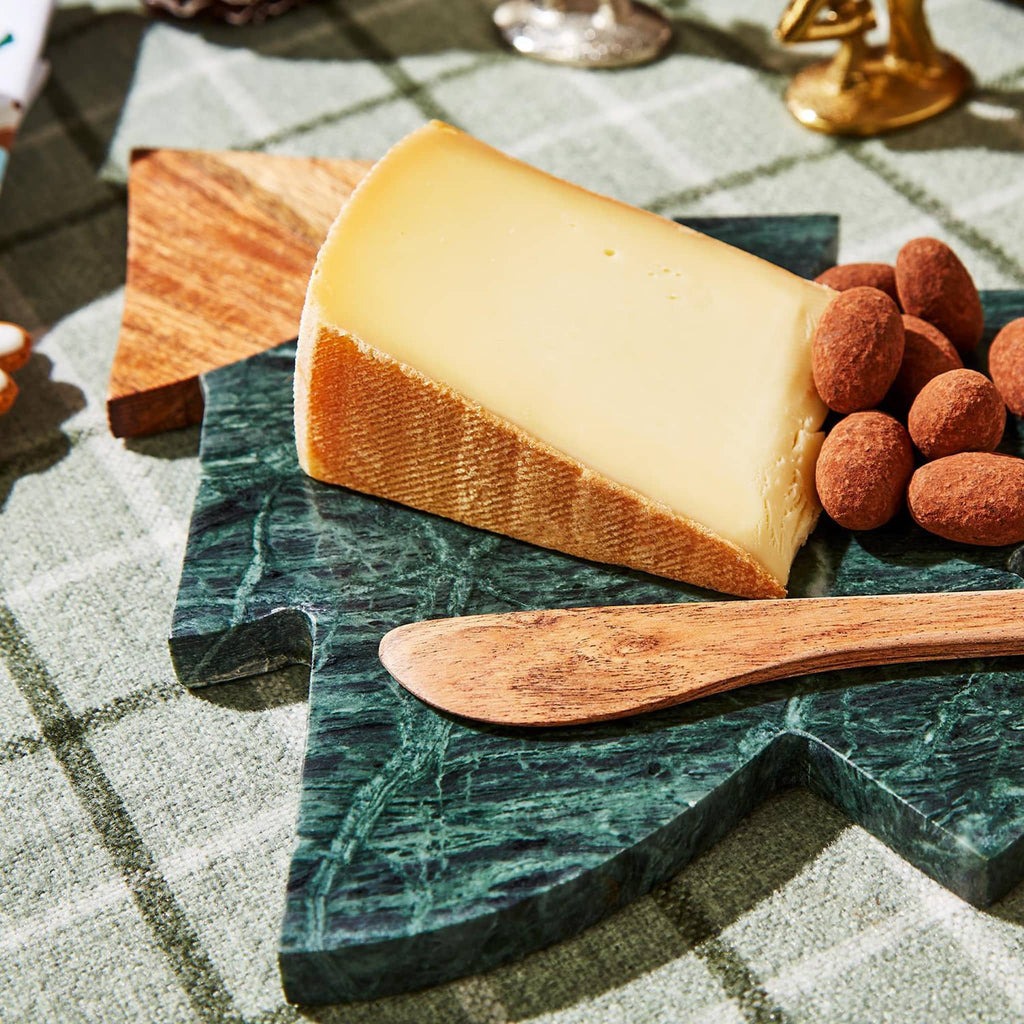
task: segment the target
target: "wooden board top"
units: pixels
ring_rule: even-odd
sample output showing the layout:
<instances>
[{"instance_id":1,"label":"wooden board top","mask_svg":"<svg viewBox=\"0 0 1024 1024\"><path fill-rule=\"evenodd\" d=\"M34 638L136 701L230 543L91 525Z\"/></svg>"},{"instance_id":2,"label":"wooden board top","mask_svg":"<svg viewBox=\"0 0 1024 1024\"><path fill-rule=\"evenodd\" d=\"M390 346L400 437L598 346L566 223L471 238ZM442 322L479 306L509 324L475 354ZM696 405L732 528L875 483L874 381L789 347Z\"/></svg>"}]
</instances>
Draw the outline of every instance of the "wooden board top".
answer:
<instances>
[{"instance_id":1,"label":"wooden board top","mask_svg":"<svg viewBox=\"0 0 1024 1024\"><path fill-rule=\"evenodd\" d=\"M129 220L126 294L122 325L109 383L107 409L113 435L129 437L185 426L202 419L199 374L274 347L296 335L307 281L318 249L338 210L371 165L363 161L298 158L247 152L152 149L133 152L128 185Z\"/></svg>"}]
</instances>

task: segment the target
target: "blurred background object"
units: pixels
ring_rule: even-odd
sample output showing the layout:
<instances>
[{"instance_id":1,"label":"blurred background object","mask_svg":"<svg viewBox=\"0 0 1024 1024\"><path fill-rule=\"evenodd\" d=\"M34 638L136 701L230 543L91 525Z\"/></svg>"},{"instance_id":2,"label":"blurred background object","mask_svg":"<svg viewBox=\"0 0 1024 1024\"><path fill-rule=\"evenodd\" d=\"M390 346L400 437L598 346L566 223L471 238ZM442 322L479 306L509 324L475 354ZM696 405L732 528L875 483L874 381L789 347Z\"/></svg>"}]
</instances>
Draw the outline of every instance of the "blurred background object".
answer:
<instances>
[{"instance_id":1,"label":"blurred background object","mask_svg":"<svg viewBox=\"0 0 1024 1024\"><path fill-rule=\"evenodd\" d=\"M53 0L32 0L31 4L23 0L0 0L0 178L6 166L7 155L19 127L28 109L42 88L48 74L48 65L41 57L53 8Z\"/></svg>"},{"instance_id":2,"label":"blurred background object","mask_svg":"<svg viewBox=\"0 0 1024 1024\"><path fill-rule=\"evenodd\" d=\"M201 14L221 19L232 25L242 25L254 22L259 22L283 13L306 0L145 0L146 4L153 9L166 12L177 17L188 18Z\"/></svg>"},{"instance_id":3,"label":"blurred background object","mask_svg":"<svg viewBox=\"0 0 1024 1024\"><path fill-rule=\"evenodd\" d=\"M28 361L31 354L31 339L27 331L15 324L0 321L0 414L8 411L18 394L18 386L10 375L16 371L22 369Z\"/></svg>"},{"instance_id":4,"label":"blurred background object","mask_svg":"<svg viewBox=\"0 0 1024 1024\"><path fill-rule=\"evenodd\" d=\"M888 0L889 39L885 45L870 46L865 37L877 24L871 0L790 0L774 33L784 44L837 39L841 45L833 60L817 63L797 73L787 92L787 106L799 122L813 129L832 134L870 135L915 123L945 111L962 97L972 83L970 73L957 59L935 47L924 13L923 0Z\"/></svg>"},{"instance_id":5,"label":"blurred background object","mask_svg":"<svg viewBox=\"0 0 1024 1024\"><path fill-rule=\"evenodd\" d=\"M580 67L609 68L644 63L658 57L672 36L671 24L661 13L646 5L632 0L505 0L494 12L494 20L506 41L519 53L543 61Z\"/></svg>"}]
</instances>

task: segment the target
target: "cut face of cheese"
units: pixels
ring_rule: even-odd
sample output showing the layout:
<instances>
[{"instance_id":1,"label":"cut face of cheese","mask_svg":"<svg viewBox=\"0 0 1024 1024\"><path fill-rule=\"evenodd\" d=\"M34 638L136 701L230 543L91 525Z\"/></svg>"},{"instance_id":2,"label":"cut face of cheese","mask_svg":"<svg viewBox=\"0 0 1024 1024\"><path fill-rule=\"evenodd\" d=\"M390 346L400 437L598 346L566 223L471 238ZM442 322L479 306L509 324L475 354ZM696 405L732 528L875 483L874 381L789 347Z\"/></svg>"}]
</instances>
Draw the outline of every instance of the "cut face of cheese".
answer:
<instances>
[{"instance_id":1,"label":"cut face of cheese","mask_svg":"<svg viewBox=\"0 0 1024 1024\"><path fill-rule=\"evenodd\" d=\"M436 121L403 139L375 166L340 213L320 253L310 282L301 326L295 384L296 435L300 464L310 475L550 547L747 596L782 596L793 557L813 526L819 510L813 480L825 410L813 388L809 350L815 323L834 293L715 240L532 169Z\"/></svg>"}]
</instances>

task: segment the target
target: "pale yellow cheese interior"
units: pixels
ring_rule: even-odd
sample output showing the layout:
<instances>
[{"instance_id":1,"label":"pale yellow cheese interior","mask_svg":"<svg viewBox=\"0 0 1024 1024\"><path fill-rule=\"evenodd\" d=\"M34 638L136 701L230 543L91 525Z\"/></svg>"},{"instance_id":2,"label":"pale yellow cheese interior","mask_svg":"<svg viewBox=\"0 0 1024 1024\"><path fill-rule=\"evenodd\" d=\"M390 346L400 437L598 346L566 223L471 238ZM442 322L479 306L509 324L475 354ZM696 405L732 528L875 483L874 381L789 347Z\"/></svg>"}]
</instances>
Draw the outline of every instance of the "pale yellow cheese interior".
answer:
<instances>
[{"instance_id":1,"label":"pale yellow cheese interior","mask_svg":"<svg viewBox=\"0 0 1024 1024\"><path fill-rule=\"evenodd\" d=\"M809 345L815 322L834 293L724 244L656 216L593 194L520 163L436 121L413 133L391 150L359 187L331 230L313 275L304 316L327 323L439 381L582 463L703 525L748 552L782 583L818 512L813 476L825 410L813 389Z\"/></svg>"}]
</instances>

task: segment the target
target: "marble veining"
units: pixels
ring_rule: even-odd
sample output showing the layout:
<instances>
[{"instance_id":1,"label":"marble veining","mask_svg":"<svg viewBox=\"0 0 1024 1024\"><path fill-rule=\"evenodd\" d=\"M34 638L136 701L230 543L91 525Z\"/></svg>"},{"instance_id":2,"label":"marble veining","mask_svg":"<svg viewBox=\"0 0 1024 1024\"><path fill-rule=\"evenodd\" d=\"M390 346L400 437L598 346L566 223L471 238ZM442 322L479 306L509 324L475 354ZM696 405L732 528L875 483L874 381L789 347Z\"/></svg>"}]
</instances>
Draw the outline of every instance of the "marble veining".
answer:
<instances>
[{"instance_id":1,"label":"marble veining","mask_svg":"<svg viewBox=\"0 0 1024 1024\"><path fill-rule=\"evenodd\" d=\"M775 789L800 784L819 792L925 872L977 905L994 900L1024 875L1024 659L997 659L850 670L764 684L636 718L573 729L532 731L477 725L436 713L396 686L376 659L378 639L392 626L418 618L552 606L729 599L640 573L582 561L310 480L295 462L290 401L294 346L289 344L207 375L200 481L172 629L171 650L178 675L190 687L250 676L291 662L311 665L310 715L297 837L278 952L287 997L306 1003L362 999L440 982L523 954L580 930L678 870ZM881 530L857 536L822 522L793 567L794 596L1020 587L1021 553L955 546L928 536L904 516ZM835 261L836 220L824 217L706 219L693 224L810 276ZM990 331L1024 311L1024 291L984 294ZM1004 449L1024 455L1024 433L1014 420Z\"/></svg>"}]
</instances>

